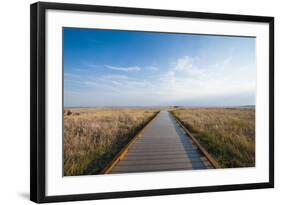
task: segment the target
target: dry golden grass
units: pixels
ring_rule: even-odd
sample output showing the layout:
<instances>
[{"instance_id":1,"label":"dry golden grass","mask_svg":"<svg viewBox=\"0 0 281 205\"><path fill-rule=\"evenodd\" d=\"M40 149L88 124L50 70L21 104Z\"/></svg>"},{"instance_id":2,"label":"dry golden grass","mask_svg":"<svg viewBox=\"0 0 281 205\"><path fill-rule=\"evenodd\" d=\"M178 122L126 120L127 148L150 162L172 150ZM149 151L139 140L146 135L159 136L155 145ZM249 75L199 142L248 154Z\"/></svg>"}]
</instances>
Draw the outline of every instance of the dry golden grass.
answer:
<instances>
[{"instance_id":1,"label":"dry golden grass","mask_svg":"<svg viewBox=\"0 0 281 205\"><path fill-rule=\"evenodd\" d=\"M255 109L217 108L199 108L197 109L180 109L172 111L175 117L179 119L184 125L188 129L192 132L209 153L218 161L221 166L226 168L243 167L250 167L255 166Z\"/></svg>"},{"instance_id":2,"label":"dry golden grass","mask_svg":"<svg viewBox=\"0 0 281 205\"><path fill-rule=\"evenodd\" d=\"M146 109L88 109L68 109L64 110L64 175L67 176L73 175L96 174L100 172L102 168L104 168L131 138L148 122L157 114L158 110Z\"/></svg>"}]
</instances>

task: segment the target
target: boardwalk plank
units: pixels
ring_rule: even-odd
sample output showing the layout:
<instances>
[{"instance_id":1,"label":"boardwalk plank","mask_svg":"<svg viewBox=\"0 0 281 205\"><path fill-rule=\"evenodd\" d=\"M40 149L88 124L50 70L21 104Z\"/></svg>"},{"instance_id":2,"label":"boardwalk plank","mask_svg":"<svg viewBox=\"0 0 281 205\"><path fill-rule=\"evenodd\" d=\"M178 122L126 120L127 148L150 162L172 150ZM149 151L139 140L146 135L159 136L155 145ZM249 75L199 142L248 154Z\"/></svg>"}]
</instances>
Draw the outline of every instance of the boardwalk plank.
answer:
<instances>
[{"instance_id":1,"label":"boardwalk plank","mask_svg":"<svg viewBox=\"0 0 281 205\"><path fill-rule=\"evenodd\" d=\"M145 153L142 151L135 151L131 150L128 155L149 155L147 154L154 155L158 154L160 155L165 154L169 155L170 154L195 154L199 152L196 150L189 150L187 151L183 149L178 149L176 150L164 150L146 151Z\"/></svg>"},{"instance_id":2,"label":"boardwalk plank","mask_svg":"<svg viewBox=\"0 0 281 205\"><path fill-rule=\"evenodd\" d=\"M138 171L132 170L126 170L118 171L114 170L110 173L115 174L133 173L138 173L153 172L166 171L164 172L179 171L194 170L198 169L196 168L197 169L192 168L188 169L184 167L182 168L178 168L178 167L176 168L169 168L165 169L163 168L160 170L136 170ZM206 167L201 167L203 168L199 168L202 169L210 169Z\"/></svg>"},{"instance_id":3,"label":"boardwalk plank","mask_svg":"<svg viewBox=\"0 0 281 205\"><path fill-rule=\"evenodd\" d=\"M161 171L163 169L173 169L171 170L180 169L184 169L182 168L188 169L192 169L192 164L190 163L171 163L169 164L159 164L145 165L127 166L120 166L116 167L115 171L131 171L148 170L146 171L153 170L157 170Z\"/></svg>"},{"instance_id":4,"label":"boardwalk plank","mask_svg":"<svg viewBox=\"0 0 281 205\"><path fill-rule=\"evenodd\" d=\"M163 158L161 159L143 160L124 160L119 163L120 166L124 166L124 165L128 166L143 165L161 164L165 164L170 163L170 164L177 163L191 163L191 160L187 158L172 158L168 160ZM206 160L206 159L204 160L203 158L203 160L199 158L194 158L193 162L199 161L203 161L203 164Z\"/></svg>"},{"instance_id":5,"label":"boardwalk plank","mask_svg":"<svg viewBox=\"0 0 281 205\"><path fill-rule=\"evenodd\" d=\"M127 156L125 160L121 160L120 162L125 161L142 161L159 160L166 159L167 161L175 159L187 158L186 156L187 155L167 155L163 156L140 156L128 157ZM204 160L204 158L201 158L201 155L197 155L197 156L190 158L187 159L189 159L193 161L195 161L199 159Z\"/></svg>"},{"instance_id":6,"label":"boardwalk plank","mask_svg":"<svg viewBox=\"0 0 281 205\"><path fill-rule=\"evenodd\" d=\"M148 160L166 159L168 160L171 159L176 159L187 158L186 155L161 155L155 156L148 155L144 156L128 156L124 159L126 160L120 160L123 161L131 161L129 160L133 161ZM202 160L203 160L206 158L201 156L203 155L199 154L194 154L196 155L192 154L194 155L189 155L188 159L195 161L199 158Z\"/></svg>"}]
</instances>

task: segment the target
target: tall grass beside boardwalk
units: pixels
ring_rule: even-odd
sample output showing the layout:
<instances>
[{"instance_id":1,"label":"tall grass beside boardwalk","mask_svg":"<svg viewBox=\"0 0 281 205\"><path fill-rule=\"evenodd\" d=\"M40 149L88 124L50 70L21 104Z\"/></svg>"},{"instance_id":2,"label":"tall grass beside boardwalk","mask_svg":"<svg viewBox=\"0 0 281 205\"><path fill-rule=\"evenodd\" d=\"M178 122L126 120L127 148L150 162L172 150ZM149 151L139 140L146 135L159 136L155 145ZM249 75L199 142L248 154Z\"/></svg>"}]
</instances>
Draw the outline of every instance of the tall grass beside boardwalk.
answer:
<instances>
[{"instance_id":1,"label":"tall grass beside boardwalk","mask_svg":"<svg viewBox=\"0 0 281 205\"><path fill-rule=\"evenodd\" d=\"M158 110L146 109L83 109L64 109L64 176L94 174L96 174L100 172L129 141L133 137L134 137L139 130L157 114Z\"/></svg>"},{"instance_id":2,"label":"tall grass beside boardwalk","mask_svg":"<svg viewBox=\"0 0 281 205\"><path fill-rule=\"evenodd\" d=\"M194 134L196 138L200 143L219 163L221 167L226 168L247 167L251 167L255 166L255 109L225 108L191 108L189 109L180 109L172 111L173 115L182 122L185 127Z\"/></svg>"}]
</instances>

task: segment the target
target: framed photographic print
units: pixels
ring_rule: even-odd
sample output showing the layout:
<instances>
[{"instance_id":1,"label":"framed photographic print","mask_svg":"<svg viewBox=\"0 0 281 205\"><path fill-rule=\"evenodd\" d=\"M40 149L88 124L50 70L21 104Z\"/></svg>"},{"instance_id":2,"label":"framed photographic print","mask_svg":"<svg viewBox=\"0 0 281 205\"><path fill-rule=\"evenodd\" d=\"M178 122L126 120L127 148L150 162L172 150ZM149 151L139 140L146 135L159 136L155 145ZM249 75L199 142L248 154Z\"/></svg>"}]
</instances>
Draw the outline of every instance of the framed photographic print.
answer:
<instances>
[{"instance_id":1,"label":"framed photographic print","mask_svg":"<svg viewBox=\"0 0 281 205\"><path fill-rule=\"evenodd\" d=\"M128 197L264 188L274 188L274 17L221 14L166 10L39 2L31 5L31 179L30 184L31 200L38 203Z\"/></svg>"}]
</instances>

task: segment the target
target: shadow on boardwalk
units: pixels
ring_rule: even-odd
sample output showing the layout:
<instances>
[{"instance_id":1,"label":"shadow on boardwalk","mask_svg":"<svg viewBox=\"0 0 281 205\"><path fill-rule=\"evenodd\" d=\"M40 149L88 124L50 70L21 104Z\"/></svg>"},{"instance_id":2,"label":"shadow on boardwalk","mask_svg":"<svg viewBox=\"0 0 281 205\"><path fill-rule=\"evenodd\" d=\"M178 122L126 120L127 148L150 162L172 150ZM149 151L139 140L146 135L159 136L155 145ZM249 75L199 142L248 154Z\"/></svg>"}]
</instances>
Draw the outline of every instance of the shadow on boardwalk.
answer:
<instances>
[{"instance_id":1,"label":"shadow on boardwalk","mask_svg":"<svg viewBox=\"0 0 281 205\"><path fill-rule=\"evenodd\" d=\"M192 165L193 169L202 169L211 168L209 163L205 160L203 159L206 157L202 157L202 155L200 152L189 137L187 135L184 131L178 124L172 115L169 112L169 118L170 118L179 137L181 139L182 143L187 145L189 146L184 146L188 158L189 158ZM194 154L193 156L191 153L191 149Z\"/></svg>"}]
</instances>

